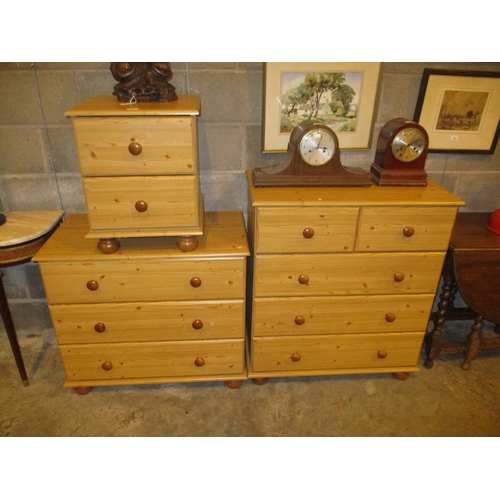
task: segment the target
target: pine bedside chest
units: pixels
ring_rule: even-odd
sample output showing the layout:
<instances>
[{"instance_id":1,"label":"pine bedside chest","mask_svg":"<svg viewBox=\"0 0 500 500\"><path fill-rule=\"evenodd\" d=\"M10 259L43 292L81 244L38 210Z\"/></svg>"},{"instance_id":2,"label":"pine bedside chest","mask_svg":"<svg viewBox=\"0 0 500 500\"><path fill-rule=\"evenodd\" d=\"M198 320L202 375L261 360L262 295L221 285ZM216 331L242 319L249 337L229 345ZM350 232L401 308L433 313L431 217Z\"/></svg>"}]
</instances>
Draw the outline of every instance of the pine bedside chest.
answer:
<instances>
[{"instance_id":1,"label":"pine bedside chest","mask_svg":"<svg viewBox=\"0 0 500 500\"><path fill-rule=\"evenodd\" d=\"M66 374L66 387L72 387L80 394L85 394L94 386L142 384L199 381L225 381L229 387L238 387L247 377L245 365L245 318L246 260L249 252L243 215L239 212L205 212L204 235L199 238L199 247L188 253L179 252L174 237L125 238L118 253L104 255L98 251L92 241L84 237L88 230L86 214L70 214L34 258L39 264L54 328Z\"/></svg>"},{"instance_id":2,"label":"pine bedside chest","mask_svg":"<svg viewBox=\"0 0 500 500\"><path fill-rule=\"evenodd\" d=\"M119 250L121 238L161 236L178 236L178 248L184 251L190 251L196 248L198 236L203 233L203 200L199 188L196 119L200 112L200 96L179 96L178 100L171 102L139 102L135 104L120 103L114 95L96 97L66 112L65 116L72 118L88 216L89 230L85 237L99 239L98 248L103 253L113 253Z\"/></svg>"},{"instance_id":3,"label":"pine bedside chest","mask_svg":"<svg viewBox=\"0 0 500 500\"><path fill-rule=\"evenodd\" d=\"M410 372L418 371L418 361L456 214L463 202L431 181L427 187L312 187L253 187L251 171L247 171L250 198L248 223L252 254L249 281L252 292L248 350L248 373L255 383L262 384L272 377L365 373L392 373L399 379L406 379Z\"/></svg>"}]
</instances>

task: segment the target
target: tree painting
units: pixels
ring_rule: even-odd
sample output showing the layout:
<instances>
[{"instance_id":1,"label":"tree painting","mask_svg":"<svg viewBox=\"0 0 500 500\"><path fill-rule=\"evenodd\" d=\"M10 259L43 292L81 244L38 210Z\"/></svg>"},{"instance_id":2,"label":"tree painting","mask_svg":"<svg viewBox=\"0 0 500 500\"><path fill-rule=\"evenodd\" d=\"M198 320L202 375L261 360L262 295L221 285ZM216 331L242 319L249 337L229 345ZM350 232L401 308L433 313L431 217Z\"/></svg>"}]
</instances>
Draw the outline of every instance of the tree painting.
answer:
<instances>
[{"instance_id":1,"label":"tree painting","mask_svg":"<svg viewBox=\"0 0 500 500\"><path fill-rule=\"evenodd\" d=\"M280 133L290 133L297 124L304 120L313 118L322 121L336 132L352 132L356 130L362 82L362 72L329 72L307 73L290 73L284 72L281 76L281 114Z\"/></svg>"}]
</instances>

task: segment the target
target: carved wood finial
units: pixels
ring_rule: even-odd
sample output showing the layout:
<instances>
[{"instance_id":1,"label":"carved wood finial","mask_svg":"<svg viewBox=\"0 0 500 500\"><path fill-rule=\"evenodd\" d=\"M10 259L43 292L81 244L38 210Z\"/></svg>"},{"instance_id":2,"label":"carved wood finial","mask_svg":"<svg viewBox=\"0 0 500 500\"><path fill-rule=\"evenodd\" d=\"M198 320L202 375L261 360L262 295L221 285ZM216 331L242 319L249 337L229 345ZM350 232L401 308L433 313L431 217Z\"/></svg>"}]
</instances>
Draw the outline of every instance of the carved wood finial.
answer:
<instances>
[{"instance_id":1,"label":"carved wood finial","mask_svg":"<svg viewBox=\"0 0 500 500\"><path fill-rule=\"evenodd\" d=\"M174 86L169 83L173 75L169 62L116 62L110 64L110 70L114 78L119 83L114 86L113 96L115 94L120 102L130 102L134 97L139 101L151 101L170 102L178 99Z\"/></svg>"}]
</instances>

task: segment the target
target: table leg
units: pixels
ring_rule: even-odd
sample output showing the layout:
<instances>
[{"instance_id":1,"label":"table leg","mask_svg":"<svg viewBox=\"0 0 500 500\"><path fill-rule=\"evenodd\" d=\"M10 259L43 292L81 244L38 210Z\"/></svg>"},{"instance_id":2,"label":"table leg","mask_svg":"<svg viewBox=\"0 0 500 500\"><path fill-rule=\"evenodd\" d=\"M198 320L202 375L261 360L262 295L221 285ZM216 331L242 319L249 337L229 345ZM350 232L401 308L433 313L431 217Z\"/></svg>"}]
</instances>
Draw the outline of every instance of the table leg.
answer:
<instances>
[{"instance_id":1,"label":"table leg","mask_svg":"<svg viewBox=\"0 0 500 500\"><path fill-rule=\"evenodd\" d=\"M24 386L28 386L29 382L22 357L14 325L8 304L4 286L3 283L3 274L0 270L0 310L11 347Z\"/></svg>"},{"instance_id":2,"label":"table leg","mask_svg":"<svg viewBox=\"0 0 500 500\"><path fill-rule=\"evenodd\" d=\"M441 293L439 297L438 310L433 329L426 337L425 343L426 353L426 359L423 365L429 369L433 367L434 359L440 354L442 346L442 332L448 310L453 301L456 291L456 286L453 268L452 256L449 252L446 257L442 272L443 282Z\"/></svg>"},{"instance_id":3,"label":"table leg","mask_svg":"<svg viewBox=\"0 0 500 500\"><path fill-rule=\"evenodd\" d=\"M476 316L475 320L470 333L466 340L466 354L465 359L461 365L462 370L469 370L472 362L476 357L479 350L480 344L480 333L482 329L483 325L483 318L480 316Z\"/></svg>"}]
</instances>

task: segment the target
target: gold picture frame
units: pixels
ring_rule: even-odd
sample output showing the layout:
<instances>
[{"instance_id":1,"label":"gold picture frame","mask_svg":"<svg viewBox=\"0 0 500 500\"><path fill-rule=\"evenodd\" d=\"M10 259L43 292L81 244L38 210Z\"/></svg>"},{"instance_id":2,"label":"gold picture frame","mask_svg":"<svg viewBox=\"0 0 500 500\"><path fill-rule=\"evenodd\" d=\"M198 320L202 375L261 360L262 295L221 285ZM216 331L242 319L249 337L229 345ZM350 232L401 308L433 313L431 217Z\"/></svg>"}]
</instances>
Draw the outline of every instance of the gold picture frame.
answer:
<instances>
[{"instance_id":1,"label":"gold picture frame","mask_svg":"<svg viewBox=\"0 0 500 500\"><path fill-rule=\"evenodd\" d=\"M286 151L291 130L301 121L310 118L319 119L334 130L339 140L340 150L359 149L370 149L381 68L381 63L337 63L333 62L313 63L273 63L264 63L263 125L262 130L262 153L281 153ZM318 88L316 92L314 85Z\"/></svg>"},{"instance_id":2,"label":"gold picture frame","mask_svg":"<svg viewBox=\"0 0 500 500\"><path fill-rule=\"evenodd\" d=\"M421 85L414 116L414 120L425 128L429 136L429 151L437 153L480 154L493 154L500 134L500 72L476 71L437 70L425 68L423 74Z\"/></svg>"}]
</instances>

